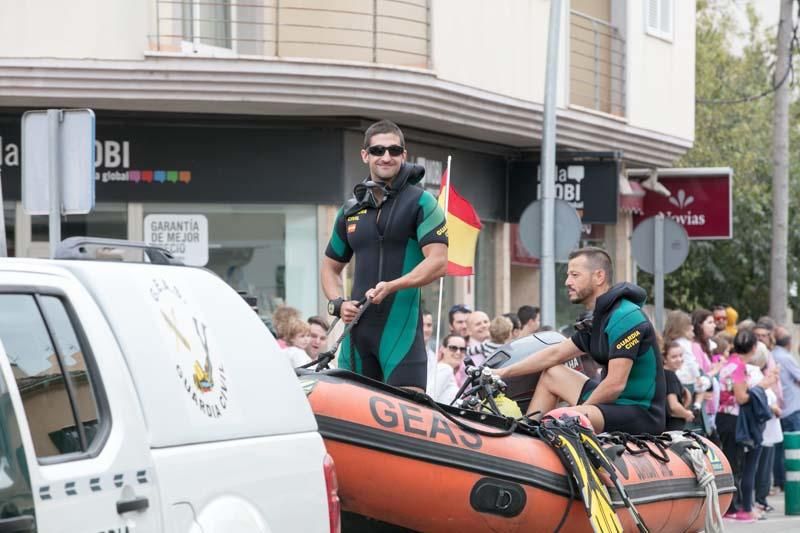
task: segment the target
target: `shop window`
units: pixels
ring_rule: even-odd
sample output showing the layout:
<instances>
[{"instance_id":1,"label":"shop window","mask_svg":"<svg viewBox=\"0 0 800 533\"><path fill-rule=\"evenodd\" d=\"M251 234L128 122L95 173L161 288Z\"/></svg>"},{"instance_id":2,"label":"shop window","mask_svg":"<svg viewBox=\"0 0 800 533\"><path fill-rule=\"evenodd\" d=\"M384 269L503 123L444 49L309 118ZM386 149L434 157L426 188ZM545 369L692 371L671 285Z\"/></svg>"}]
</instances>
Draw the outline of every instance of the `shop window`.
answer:
<instances>
[{"instance_id":1,"label":"shop window","mask_svg":"<svg viewBox=\"0 0 800 533\"><path fill-rule=\"evenodd\" d=\"M54 297L25 294L1 294L0 299L0 337L6 350L23 404L37 457L45 458L86 451L95 437L98 420L97 409L83 353L62 302Z\"/></svg>"},{"instance_id":2,"label":"shop window","mask_svg":"<svg viewBox=\"0 0 800 533\"><path fill-rule=\"evenodd\" d=\"M127 204L121 203L98 203L90 214L82 215L71 215L63 217L61 227L62 239L74 236L87 236L120 239L128 239L128 221ZM49 223L48 216L31 216L32 242L49 242Z\"/></svg>"},{"instance_id":3,"label":"shop window","mask_svg":"<svg viewBox=\"0 0 800 533\"><path fill-rule=\"evenodd\" d=\"M232 287L257 298L259 313L265 319L279 306L286 304L299 309L304 317L318 314L319 261L318 256L316 206L233 205L219 204L144 204L144 214L203 214L208 222L209 261L205 266L217 274Z\"/></svg>"}]
</instances>

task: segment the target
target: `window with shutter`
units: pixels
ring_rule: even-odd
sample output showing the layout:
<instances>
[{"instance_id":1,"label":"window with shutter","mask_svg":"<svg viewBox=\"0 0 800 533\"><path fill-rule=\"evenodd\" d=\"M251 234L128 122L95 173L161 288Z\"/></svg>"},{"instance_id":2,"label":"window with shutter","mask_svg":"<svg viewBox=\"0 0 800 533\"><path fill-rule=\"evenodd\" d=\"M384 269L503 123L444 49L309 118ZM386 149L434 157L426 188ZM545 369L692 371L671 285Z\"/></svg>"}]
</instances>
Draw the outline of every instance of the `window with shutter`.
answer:
<instances>
[{"instance_id":1,"label":"window with shutter","mask_svg":"<svg viewBox=\"0 0 800 533\"><path fill-rule=\"evenodd\" d=\"M645 23L646 33L663 39L672 40L673 36L673 0L648 0L645 4Z\"/></svg>"}]
</instances>

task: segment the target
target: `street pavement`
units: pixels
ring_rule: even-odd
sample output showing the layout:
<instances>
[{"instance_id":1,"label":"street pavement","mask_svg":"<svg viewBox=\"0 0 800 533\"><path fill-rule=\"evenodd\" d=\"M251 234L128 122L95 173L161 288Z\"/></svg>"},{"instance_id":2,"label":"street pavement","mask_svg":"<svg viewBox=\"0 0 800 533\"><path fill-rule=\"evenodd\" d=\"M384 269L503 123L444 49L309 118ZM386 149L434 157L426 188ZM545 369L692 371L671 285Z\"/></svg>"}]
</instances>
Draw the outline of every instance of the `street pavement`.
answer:
<instances>
[{"instance_id":1,"label":"street pavement","mask_svg":"<svg viewBox=\"0 0 800 533\"><path fill-rule=\"evenodd\" d=\"M754 523L741 523L731 520L724 519L725 533L766 532L772 533L795 532L800 533L800 515L792 516L785 515L784 508L784 494L781 492L768 498L769 502L776 509L769 513L765 513L766 519L758 521Z\"/></svg>"}]
</instances>

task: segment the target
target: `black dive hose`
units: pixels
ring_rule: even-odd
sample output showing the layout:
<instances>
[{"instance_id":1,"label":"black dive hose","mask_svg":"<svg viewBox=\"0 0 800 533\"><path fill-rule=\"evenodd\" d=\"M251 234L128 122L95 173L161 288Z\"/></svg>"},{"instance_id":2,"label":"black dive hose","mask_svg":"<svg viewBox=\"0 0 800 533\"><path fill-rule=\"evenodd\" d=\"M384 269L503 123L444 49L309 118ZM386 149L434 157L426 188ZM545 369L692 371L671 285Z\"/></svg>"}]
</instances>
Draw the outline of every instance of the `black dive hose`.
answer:
<instances>
[{"instance_id":1,"label":"black dive hose","mask_svg":"<svg viewBox=\"0 0 800 533\"><path fill-rule=\"evenodd\" d=\"M301 369L307 369L317 364L315 371L319 372L324 369L328 368L329 363L336 357L336 352L344 338L348 335L359 320L365 311L372 304L366 297L358 302L359 310L353 321L346 325L342 333L331 348L324 352L319 354L317 359L297 367ZM331 325L328 331L329 334L341 318L337 317Z\"/></svg>"}]
</instances>

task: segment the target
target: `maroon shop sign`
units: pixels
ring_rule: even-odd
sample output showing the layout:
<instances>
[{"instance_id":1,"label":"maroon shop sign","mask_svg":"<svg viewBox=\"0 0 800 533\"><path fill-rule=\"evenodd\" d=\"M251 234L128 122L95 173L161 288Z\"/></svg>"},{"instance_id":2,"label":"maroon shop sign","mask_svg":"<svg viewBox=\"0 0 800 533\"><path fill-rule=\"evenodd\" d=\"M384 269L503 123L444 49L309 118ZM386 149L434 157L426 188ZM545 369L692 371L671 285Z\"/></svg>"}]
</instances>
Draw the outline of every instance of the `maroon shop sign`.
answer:
<instances>
[{"instance_id":1,"label":"maroon shop sign","mask_svg":"<svg viewBox=\"0 0 800 533\"><path fill-rule=\"evenodd\" d=\"M643 213L633 217L634 226L646 218L662 213L676 221L685 228L690 239L704 240L709 239L732 239L732 170L728 168L705 168L701 169L659 169L658 180L671 194L666 196L650 191L644 196ZM629 171L629 177L634 176L636 171Z\"/></svg>"}]
</instances>

